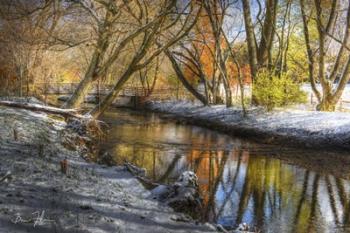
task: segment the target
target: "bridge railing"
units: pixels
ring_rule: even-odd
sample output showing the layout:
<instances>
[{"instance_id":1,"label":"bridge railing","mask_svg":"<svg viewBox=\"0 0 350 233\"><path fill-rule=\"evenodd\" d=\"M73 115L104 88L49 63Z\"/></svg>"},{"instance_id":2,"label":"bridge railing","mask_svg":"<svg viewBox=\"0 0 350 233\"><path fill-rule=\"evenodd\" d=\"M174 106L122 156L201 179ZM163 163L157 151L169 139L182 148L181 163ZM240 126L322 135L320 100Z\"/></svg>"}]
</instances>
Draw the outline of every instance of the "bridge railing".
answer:
<instances>
[{"instance_id":1,"label":"bridge railing","mask_svg":"<svg viewBox=\"0 0 350 233\"><path fill-rule=\"evenodd\" d=\"M138 86L124 86L121 91L119 95L122 96L140 96L147 97L151 99L162 99L177 98L188 97L187 92L182 89L176 88L156 88L150 92L146 89L142 87ZM46 83L36 83L36 92L41 94L48 95L69 95L73 93L76 89L80 83L56 83L48 82ZM92 87L88 94L89 95L105 95L109 93L112 89L114 85L102 84L99 85L95 83Z\"/></svg>"},{"instance_id":2,"label":"bridge railing","mask_svg":"<svg viewBox=\"0 0 350 233\"><path fill-rule=\"evenodd\" d=\"M43 93L44 94L72 94L77 87L78 87L79 83L37 83L35 84L36 88L36 91L39 91Z\"/></svg>"}]
</instances>

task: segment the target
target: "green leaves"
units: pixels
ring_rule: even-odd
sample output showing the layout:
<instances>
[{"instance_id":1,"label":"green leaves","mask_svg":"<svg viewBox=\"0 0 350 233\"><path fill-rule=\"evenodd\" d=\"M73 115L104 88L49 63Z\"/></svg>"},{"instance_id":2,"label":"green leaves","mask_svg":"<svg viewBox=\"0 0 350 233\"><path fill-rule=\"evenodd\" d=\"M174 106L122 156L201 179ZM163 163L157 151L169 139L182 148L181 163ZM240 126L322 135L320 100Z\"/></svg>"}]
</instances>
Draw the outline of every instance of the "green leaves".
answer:
<instances>
[{"instance_id":1,"label":"green leaves","mask_svg":"<svg viewBox=\"0 0 350 233\"><path fill-rule=\"evenodd\" d=\"M270 111L277 107L281 107L286 106L293 104L306 102L306 93L300 89L300 84L295 82L290 76L288 73L285 73L280 76L281 77L277 76L271 72L264 70L259 72L255 81L253 85L253 89L254 97L258 105L264 106L268 111Z\"/></svg>"}]
</instances>

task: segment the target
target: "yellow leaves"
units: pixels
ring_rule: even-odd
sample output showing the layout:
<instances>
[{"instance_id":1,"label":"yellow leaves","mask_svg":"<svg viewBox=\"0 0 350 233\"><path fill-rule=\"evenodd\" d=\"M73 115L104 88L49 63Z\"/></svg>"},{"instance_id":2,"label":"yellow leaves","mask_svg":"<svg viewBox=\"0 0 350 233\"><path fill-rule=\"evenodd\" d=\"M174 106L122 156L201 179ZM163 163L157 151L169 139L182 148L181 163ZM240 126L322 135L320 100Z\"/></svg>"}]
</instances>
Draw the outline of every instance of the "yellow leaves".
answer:
<instances>
[{"instance_id":1,"label":"yellow leaves","mask_svg":"<svg viewBox=\"0 0 350 233\"><path fill-rule=\"evenodd\" d=\"M60 75L60 80L55 80L63 83L70 83L79 82L80 78L78 74L78 71L74 70L65 70L67 71L63 71L61 77Z\"/></svg>"}]
</instances>

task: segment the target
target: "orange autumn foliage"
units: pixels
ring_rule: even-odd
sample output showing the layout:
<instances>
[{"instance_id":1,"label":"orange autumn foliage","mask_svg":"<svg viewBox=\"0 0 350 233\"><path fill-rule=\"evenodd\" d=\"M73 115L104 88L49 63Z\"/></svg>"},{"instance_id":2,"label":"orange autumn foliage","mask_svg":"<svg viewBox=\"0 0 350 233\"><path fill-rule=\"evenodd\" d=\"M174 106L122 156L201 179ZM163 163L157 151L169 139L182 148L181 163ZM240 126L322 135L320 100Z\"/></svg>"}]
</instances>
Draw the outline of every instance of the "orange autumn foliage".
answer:
<instances>
[{"instance_id":1,"label":"orange autumn foliage","mask_svg":"<svg viewBox=\"0 0 350 233\"><path fill-rule=\"evenodd\" d=\"M210 80L214 73L214 60L213 55L215 46L212 29L211 29L209 17L208 17L203 9L201 15L199 18L195 27L195 34L191 50L193 51L197 50L199 57L199 61L202 65L204 73ZM184 67L184 73L186 77L190 82L194 83L197 79L196 74L191 70L196 68L193 65L189 63Z\"/></svg>"},{"instance_id":2,"label":"orange autumn foliage","mask_svg":"<svg viewBox=\"0 0 350 233\"><path fill-rule=\"evenodd\" d=\"M213 80L213 77L219 72L216 66L215 57L215 41L213 31L211 27L209 16L202 9L202 13L198 20L195 30L194 40L193 40L191 49L193 52L197 51L199 57L199 61L202 67L202 70L204 74L209 81ZM238 83L238 73L236 65L230 60L226 63L229 79L230 85L235 87ZM184 67L184 73L186 78L193 84L198 83L199 79L196 73L192 71L197 69L189 62ZM249 85L251 82L250 73L250 69L248 64L240 64L244 83ZM227 47L225 40L222 38L220 46L223 50L228 48Z\"/></svg>"}]
</instances>

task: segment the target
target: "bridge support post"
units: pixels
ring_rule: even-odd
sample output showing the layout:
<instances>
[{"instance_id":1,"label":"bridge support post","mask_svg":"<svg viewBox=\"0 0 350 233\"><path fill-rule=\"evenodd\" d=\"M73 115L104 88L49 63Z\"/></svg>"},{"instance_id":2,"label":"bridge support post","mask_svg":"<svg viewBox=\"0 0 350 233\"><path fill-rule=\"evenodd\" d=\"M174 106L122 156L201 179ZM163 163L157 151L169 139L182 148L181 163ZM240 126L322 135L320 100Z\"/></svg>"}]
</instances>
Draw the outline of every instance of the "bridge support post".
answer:
<instances>
[{"instance_id":1,"label":"bridge support post","mask_svg":"<svg viewBox=\"0 0 350 233\"><path fill-rule=\"evenodd\" d=\"M140 96L134 95L136 96L131 96L130 99L130 103L132 108L139 109L144 107L144 99Z\"/></svg>"}]
</instances>

